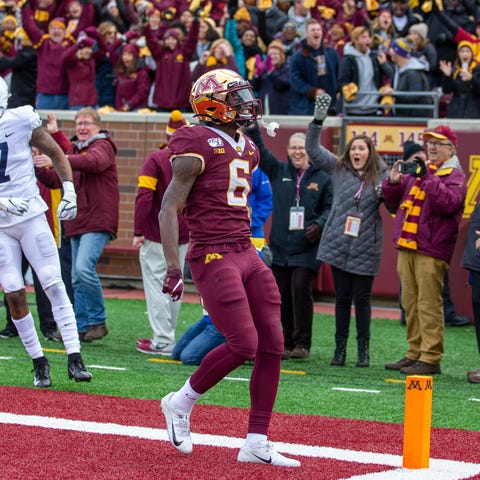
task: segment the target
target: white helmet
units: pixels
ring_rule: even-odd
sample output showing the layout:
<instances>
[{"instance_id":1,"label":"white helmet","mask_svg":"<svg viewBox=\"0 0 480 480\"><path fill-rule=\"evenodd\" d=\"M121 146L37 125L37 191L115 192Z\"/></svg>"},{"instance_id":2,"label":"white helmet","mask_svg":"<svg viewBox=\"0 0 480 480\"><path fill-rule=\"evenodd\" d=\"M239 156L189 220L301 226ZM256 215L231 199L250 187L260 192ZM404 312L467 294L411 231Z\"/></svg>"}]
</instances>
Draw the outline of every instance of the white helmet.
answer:
<instances>
[{"instance_id":1,"label":"white helmet","mask_svg":"<svg viewBox=\"0 0 480 480\"><path fill-rule=\"evenodd\" d=\"M8 99L10 95L8 89L8 87L5 81L1 76L0 78L0 108L7 108L8 100Z\"/></svg>"}]
</instances>

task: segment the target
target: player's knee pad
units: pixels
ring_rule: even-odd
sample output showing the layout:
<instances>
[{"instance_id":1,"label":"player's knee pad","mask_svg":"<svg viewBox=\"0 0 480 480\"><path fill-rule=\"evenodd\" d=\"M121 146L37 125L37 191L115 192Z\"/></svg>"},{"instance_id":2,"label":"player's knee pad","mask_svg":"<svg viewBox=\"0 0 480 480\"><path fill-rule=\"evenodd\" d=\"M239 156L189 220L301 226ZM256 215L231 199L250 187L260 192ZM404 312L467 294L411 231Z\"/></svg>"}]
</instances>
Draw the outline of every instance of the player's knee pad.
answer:
<instances>
[{"instance_id":1,"label":"player's knee pad","mask_svg":"<svg viewBox=\"0 0 480 480\"><path fill-rule=\"evenodd\" d=\"M59 282L62 283L61 273L59 269L56 265L52 264L48 264L41 267L35 272L44 290L51 287Z\"/></svg>"},{"instance_id":2,"label":"player's knee pad","mask_svg":"<svg viewBox=\"0 0 480 480\"><path fill-rule=\"evenodd\" d=\"M14 292L24 288L24 281L21 272L16 272L12 267L10 263L10 257L7 251L3 245L0 245L0 282L4 291L7 292Z\"/></svg>"},{"instance_id":3,"label":"player's knee pad","mask_svg":"<svg viewBox=\"0 0 480 480\"><path fill-rule=\"evenodd\" d=\"M2 272L0 278L0 282L5 293L14 292L24 289L25 286L23 278L17 274L13 272ZM1 265L0 268L1 270Z\"/></svg>"},{"instance_id":4,"label":"player's knee pad","mask_svg":"<svg viewBox=\"0 0 480 480\"><path fill-rule=\"evenodd\" d=\"M15 271L10 264L9 266L7 251L0 244L0 282L5 293L6 292L14 292L24 288L24 281L20 271Z\"/></svg>"}]
</instances>

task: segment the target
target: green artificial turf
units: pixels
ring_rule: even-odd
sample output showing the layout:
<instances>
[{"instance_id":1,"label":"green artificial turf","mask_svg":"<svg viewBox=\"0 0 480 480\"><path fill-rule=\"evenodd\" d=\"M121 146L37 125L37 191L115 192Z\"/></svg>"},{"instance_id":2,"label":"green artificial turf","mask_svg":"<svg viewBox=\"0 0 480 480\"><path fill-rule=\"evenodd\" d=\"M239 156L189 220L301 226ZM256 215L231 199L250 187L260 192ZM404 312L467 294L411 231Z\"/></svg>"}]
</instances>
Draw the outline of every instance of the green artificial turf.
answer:
<instances>
[{"instance_id":1,"label":"green artificial turf","mask_svg":"<svg viewBox=\"0 0 480 480\"><path fill-rule=\"evenodd\" d=\"M398 321L383 319L372 319L370 350L371 368L355 368L356 356L355 327L353 319L351 326L351 339L348 345L347 364L343 367L330 367L334 346L334 316L316 313L311 354L309 360L290 360L282 362L281 380L275 406L276 411L282 412L402 423L404 417L405 375L385 370L383 364L403 358L406 349L405 330ZM102 340L82 345L82 352L86 364L95 377L90 384L75 383L66 377L66 357L61 343L41 341L51 364L53 389L107 395L152 399L159 399L165 394L180 387L196 367L186 366L173 362L169 358L139 353L135 348L135 339L149 336L151 332L146 314L145 302L141 300L106 299L109 334ZM445 354L442 363L442 375L434 375L432 425L480 431L480 386L466 383L466 371L480 367L480 360L476 345L474 326L447 328L445 332ZM32 387L32 364L18 338L0 340L0 384ZM248 381L252 366L247 364L236 370L201 398L202 403L249 408L249 394ZM201 305L183 303L177 328L177 337L202 315ZM33 298L29 295L32 312L36 315ZM0 318L4 318L4 310L0 310Z\"/></svg>"}]
</instances>

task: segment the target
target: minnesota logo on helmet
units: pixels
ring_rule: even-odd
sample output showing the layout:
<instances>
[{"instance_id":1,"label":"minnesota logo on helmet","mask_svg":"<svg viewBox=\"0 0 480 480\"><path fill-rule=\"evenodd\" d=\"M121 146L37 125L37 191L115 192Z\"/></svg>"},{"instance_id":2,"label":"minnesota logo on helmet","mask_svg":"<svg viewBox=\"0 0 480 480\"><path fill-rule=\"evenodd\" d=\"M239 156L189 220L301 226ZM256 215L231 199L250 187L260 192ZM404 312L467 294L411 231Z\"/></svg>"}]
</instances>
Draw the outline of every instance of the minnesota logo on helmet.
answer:
<instances>
[{"instance_id":1,"label":"minnesota logo on helmet","mask_svg":"<svg viewBox=\"0 0 480 480\"><path fill-rule=\"evenodd\" d=\"M238 126L247 126L257 119L262 113L261 101L255 98L252 91L251 85L237 73L231 70L225 69L217 69L206 73L199 78L195 83L192 88L190 96L190 103L195 114L201 121L210 122L216 124L235 122Z\"/></svg>"}]
</instances>

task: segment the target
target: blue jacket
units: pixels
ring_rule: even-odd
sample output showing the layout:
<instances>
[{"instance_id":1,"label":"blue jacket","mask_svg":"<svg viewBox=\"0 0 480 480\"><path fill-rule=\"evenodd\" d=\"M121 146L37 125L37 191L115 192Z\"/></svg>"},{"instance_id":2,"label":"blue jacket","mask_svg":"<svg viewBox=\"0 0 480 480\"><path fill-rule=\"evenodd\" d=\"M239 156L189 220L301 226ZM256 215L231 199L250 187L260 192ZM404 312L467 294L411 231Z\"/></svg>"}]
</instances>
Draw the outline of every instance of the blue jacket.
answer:
<instances>
[{"instance_id":1,"label":"blue jacket","mask_svg":"<svg viewBox=\"0 0 480 480\"><path fill-rule=\"evenodd\" d=\"M290 67L290 83L291 89L289 114L294 115L313 115L316 90L320 88L324 89L332 98L336 98L339 58L338 53L334 49L321 46L319 49L312 49L303 39L302 44L302 48L293 55ZM326 70L327 75L319 77L317 74L317 65L316 58L320 55L325 55Z\"/></svg>"},{"instance_id":2,"label":"blue jacket","mask_svg":"<svg viewBox=\"0 0 480 480\"><path fill-rule=\"evenodd\" d=\"M272 211L272 192L269 180L266 174L258 167L253 173L251 178L252 188L248 198L248 203L251 210L251 232L253 238L263 238L265 237L263 226L270 215Z\"/></svg>"}]
</instances>

